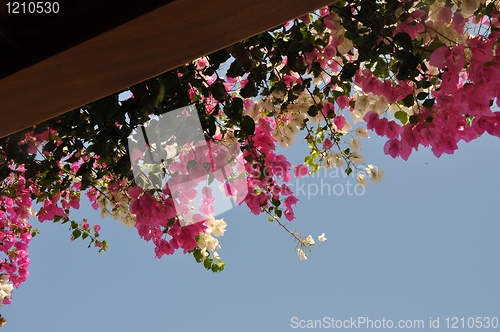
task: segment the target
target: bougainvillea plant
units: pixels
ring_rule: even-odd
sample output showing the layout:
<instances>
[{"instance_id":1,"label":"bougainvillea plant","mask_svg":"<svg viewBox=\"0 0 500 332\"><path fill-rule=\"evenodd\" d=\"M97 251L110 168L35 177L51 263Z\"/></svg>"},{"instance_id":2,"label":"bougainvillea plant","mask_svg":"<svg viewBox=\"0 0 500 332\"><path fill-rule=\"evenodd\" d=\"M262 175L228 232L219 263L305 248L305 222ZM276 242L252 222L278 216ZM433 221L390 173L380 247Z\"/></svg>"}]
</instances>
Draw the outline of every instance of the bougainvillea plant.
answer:
<instances>
[{"instance_id":1,"label":"bougainvillea plant","mask_svg":"<svg viewBox=\"0 0 500 332\"><path fill-rule=\"evenodd\" d=\"M71 209L79 209L81 196L86 196L103 217L110 215L125 225L136 228L140 237L155 244L155 253L158 258L180 250L191 255L208 270L219 272L225 267L216 250L220 247L217 237L225 233L226 221L215 219L211 207L214 201L212 190L202 189L202 220L185 224L177 208L189 205L196 194L195 186L175 194L167 184L159 188L144 188L133 173L133 162L148 152L131 149L127 138L163 114L194 104L207 143L237 146L241 155L239 175L220 180L248 191L236 201L248 207L254 215L265 214L295 237L299 259L303 260L315 241L311 235L303 236L289 228L298 200L287 182L293 174L298 177L317 172L321 168L337 167L356 177L358 186L364 187L369 179L377 184L385 175L376 167L366 163L360 152L362 138L368 138L368 130L387 138L384 154L408 160L413 150L428 146L436 156L454 153L460 140L468 142L485 134L500 136L500 112L494 111L495 104L500 107L500 55L496 53L499 42L500 6L497 1L475 0L427 0L423 1L379 0L343 0L197 60L132 87L0 140L0 250L6 255L0 263L0 298L4 304L10 303L12 290L27 280L29 263L28 246L37 229L31 225L30 218L67 224L71 231L71 240L82 238L103 252L109 245L99 237L100 226L71 218ZM310 150L302 165L293 166L275 148L291 146L299 132L303 132ZM191 174L214 166L213 159L198 160L187 150L179 154L182 161L173 172ZM157 131L163 141L168 141L168 127ZM154 171L144 177L151 182ZM125 91L130 97L120 100ZM323 233L317 241L327 240Z\"/></svg>"}]
</instances>

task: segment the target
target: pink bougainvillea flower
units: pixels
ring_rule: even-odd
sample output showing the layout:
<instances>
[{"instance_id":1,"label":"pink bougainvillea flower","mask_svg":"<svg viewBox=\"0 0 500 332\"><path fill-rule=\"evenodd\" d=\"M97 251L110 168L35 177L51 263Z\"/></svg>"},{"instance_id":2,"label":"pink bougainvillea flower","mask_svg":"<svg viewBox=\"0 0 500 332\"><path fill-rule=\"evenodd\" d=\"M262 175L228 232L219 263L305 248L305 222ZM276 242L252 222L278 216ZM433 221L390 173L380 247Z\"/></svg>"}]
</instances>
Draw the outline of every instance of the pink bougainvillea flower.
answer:
<instances>
[{"instance_id":1,"label":"pink bougainvillea flower","mask_svg":"<svg viewBox=\"0 0 500 332\"><path fill-rule=\"evenodd\" d=\"M453 12L452 12L451 8L447 7L442 7L438 12L438 21L440 21L446 23L450 23L452 19Z\"/></svg>"},{"instance_id":2,"label":"pink bougainvillea flower","mask_svg":"<svg viewBox=\"0 0 500 332\"><path fill-rule=\"evenodd\" d=\"M391 157L395 158L400 155L399 154L401 149L401 145L399 140L395 139L391 139L387 141L384 146L384 153L391 156Z\"/></svg>"},{"instance_id":3,"label":"pink bougainvillea flower","mask_svg":"<svg viewBox=\"0 0 500 332\"><path fill-rule=\"evenodd\" d=\"M389 138L390 139L395 139L399 137L401 129L401 126L397 123L395 121L391 120L392 121L388 121L388 123L385 127L385 136Z\"/></svg>"},{"instance_id":4,"label":"pink bougainvillea flower","mask_svg":"<svg viewBox=\"0 0 500 332\"><path fill-rule=\"evenodd\" d=\"M323 144L323 149L330 149L333 145L333 144L330 139L327 138L322 144Z\"/></svg>"},{"instance_id":5,"label":"pink bougainvillea flower","mask_svg":"<svg viewBox=\"0 0 500 332\"><path fill-rule=\"evenodd\" d=\"M333 42L332 44L327 45L324 49L323 52L325 59L330 60L328 59L332 59L337 53L337 49Z\"/></svg>"},{"instance_id":6,"label":"pink bougainvillea flower","mask_svg":"<svg viewBox=\"0 0 500 332\"><path fill-rule=\"evenodd\" d=\"M288 221L292 221L295 217L294 212L292 208L287 208L284 212L285 217Z\"/></svg>"},{"instance_id":7,"label":"pink bougainvillea flower","mask_svg":"<svg viewBox=\"0 0 500 332\"><path fill-rule=\"evenodd\" d=\"M303 164L300 164L296 166L295 165L294 172L295 177L299 178L305 176L307 176L309 172L308 167Z\"/></svg>"},{"instance_id":8,"label":"pink bougainvillea flower","mask_svg":"<svg viewBox=\"0 0 500 332\"><path fill-rule=\"evenodd\" d=\"M338 17L336 14L330 13L326 16L325 16L323 20L326 27L334 31L338 28L337 27L335 23L338 18Z\"/></svg>"},{"instance_id":9,"label":"pink bougainvillea flower","mask_svg":"<svg viewBox=\"0 0 500 332\"><path fill-rule=\"evenodd\" d=\"M437 143L440 139L440 135L438 130L436 128L430 127L424 127L420 132L421 141L424 146L433 145Z\"/></svg>"},{"instance_id":10,"label":"pink bougainvillea flower","mask_svg":"<svg viewBox=\"0 0 500 332\"><path fill-rule=\"evenodd\" d=\"M288 196L293 194L292 190L291 189L288 185L284 184L281 187L281 191L282 195Z\"/></svg>"},{"instance_id":11,"label":"pink bougainvillea flower","mask_svg":"<svg viewBox=\"0 0 500 332\"><path fill-rule=\"evenodd\" d=\"M202 69L207 66L208 62L206 58L202 58L197 61L197 65L198 65L200 69Z\"/></svg>"},{"instance_id":12,"label":"pink bougainvillea flower","mask_svg":"<svg viewBox=\"0 0 500 332\"><path fill-rule=\"evenodd\" d=\"M427 14L425 10L414 10L411 14L406 20L398 25L394 31L394 35L401 33L405 33L409 35L412 40L416 39L419 33L425 31L425 27L422 22L422 18Z\"/></svg>"},{"instance_id":13,"label":"pink bougainvillea flower","mask_svg":"<svg viewBox=\"0 0 500 332\"><path fill-rule=\"evenodd\" d=\"M420 143L420 136L418 131L416 128L418 127L411 124L405 124L401 129L401 141L403 146L408 146L408 147L417 149Z\"/></svg>"},{"instance_id":14,"label":"pink bougainvillea flower","mask_svg":"<svg viewBox=\"0 0 500 332\"><path fill-rule=\"evenodd\" d=\"M319 12L320 17L321 16L325 16L329 14L330 12L328 7L326 6L327 7L322 7Z\"/></svg>"},{"instance_id":15,"label":"pink bougainvillea flower","mask_svg":"<svg viewBox=\"0 0 500 332\"><path fill-rule=\"evenodd\" d=\"M465 26L467 22L467 21L461 13L460 11L455 11L453 18L452 25L454 29L459 33L457 34L463 34Z\"/></svg>"},{"instance_id":16,"label":"pink bougainvillea flower","mask_svg":"<svg viewBox=\"0 0 500 332\"><path fill-rule=\"evenodd\" d=\"M321 111L323 116L326 118L328 118L328 115L329 111L335 112L334 111L334 104L330 103L325 103L323 106Z\"/></svg>"},{"instance_id":17,"label":"pink bougainvillea flower","mask_svg":"<svg viewBox=\"0 0 500 332\"><path fill-rule=\"evenodd\" d=\"M441 137L441 138L436 144L432 146L431 150L434 154L435 156L439 158L443 153L449 154L453 154L454 152L458 147L454 138L450 137L451 136L447 136L445 137Z\"/></svg>"},{"instance_id":18,"label":"pink bougainvillea flower","mask_svg":"<svg viewBox=\"0 0 500 332\"><path fill-rule=\"evenodd\" d=\"M306 24L309 24L310 22L309 14L305 15L302 16L298 18Z\"/></svg>"},{"instance_id":19,"label":"pink bougainvillea flower","mask_svg":"<svg viewBox=\"0 0 500 332\"><path fill-rule=\"evenodd\" d=\"M447 68L450 72L457 73L461 71L465 65L466 61L464 53L464 44L459 44L461 45L456 46L451 50L446 46L442 46L438 48L431 54L429 63L434 67L442 69Z\"/></svg>"},{"instance_id":20,"label":"pink bougainvillea flower","mask_svg":"<svg viewBox=\"0 0 500 332\"><path fill-rule=\"evenodd\" d=\"M380 118L379 117L378 113L374 111L369 111L371 112L367 112L364 116L363 119L367 124L367 129L373 129L375 126L376 121Z\"/></svg>"},{"instance_id":21,"label":"pink bougainvillea flower","mask_svg":"<svg viewBox=\"0 0 500 332\"><path fill-rule=\"evenodd\" d=\"M344 128L346 121L345 117L342 115L337 115L333 120L334 123L338 130L342 130Z\"/></svg>"},{"instance_id":22,"label":"pink bougainvillea flower","mask_svg":"<svg viewBox=\"0 0 500 332\"><path fill-rule=\"evenodd\" d=\"M339 109L343 109L348 107L349 105L349 97L348 97L344 95L337 97L335 101L337 104L339 108Z\"/></svg>"},{"instance_id":23,"label":"pink bougainvillea flower","mask_svg":"<svg viewBox=\"0 0 500 332\"><path fill-rule=\"evenodd\" d=\"M161 239L156 245L155 249L155 253L157 258L161 258L164 255L171 255L175 252L175 248L167 241L163 239Z\"/></svg>"},{"instance_id":24,"label":"pink bougainvillea flower","mask_svg":"<svg viewBox=\"0 0 500 332\"><path fill-rule=\"evenodd\" d=\"M493 52L492 43L497 40L494 35L492 39L487 41L482 38L482 36L475 36L477 37L467 39L467 43L471 50L474 61L477 61L482 63L489 62L493 60Z\"/></svg>"}]
</instances>

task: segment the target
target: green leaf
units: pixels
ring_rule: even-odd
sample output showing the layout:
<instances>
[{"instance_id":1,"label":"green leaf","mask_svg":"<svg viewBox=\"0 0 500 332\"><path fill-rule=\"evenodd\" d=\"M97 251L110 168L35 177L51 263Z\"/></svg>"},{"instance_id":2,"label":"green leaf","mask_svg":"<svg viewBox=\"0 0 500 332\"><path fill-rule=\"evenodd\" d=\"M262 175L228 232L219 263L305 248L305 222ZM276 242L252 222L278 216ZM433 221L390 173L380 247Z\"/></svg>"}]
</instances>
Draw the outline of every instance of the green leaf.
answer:
<instances>
[{"instance_id":1,"label":"green leaf","mask_svg":"<svg viewBox=\"0 0 500 332\"><path fill-rule=\"evenodd\" d=\"M211 268L214 273L220 272L224 270L225 264L222 260L218 259L217 262L218 263L213 264Z\"/></svg>"},{"instance_id":2,"label":"green leaf","mask_svg":"<svg viewBox=\"0 0 500 332\"><path fill-rule=\"evenodd\" d=\"M307 155L304 159L304 163L309 166L312 166L314 163L314 161L312 157L308 155L308 157Z\"/></svg>"},{"instance_id":3,"label":"green leaf","mask_svg":"<svg viewBox=\"0 0 500 332\"><path fill-rule=\"evenodd\" d=\"M256 85L256 83L254 79L249 79L247 83L245 85L240 91L240 95L244 98L249 98L256 97L258 93L258 89Z\"/></svg>"},{"instance_id":4,"label":"green leaf","mask_svg":"<svg viewBox=\"0 0 500 332\"><path fill-rule=\"evenodd\" d=\"M189 170L194 167L198 165L200 163L197 160L193 159L191 160L189 160L186 166L186 169Z\"/></svg>"},{"instance_id":5,"label":"green leaf","mask_svg":"<svg viewBox=\"0 0 500 332\"><path fill-rule=\"evenodd\" d=\"M346 30L358 34L358 23L356 20L352 20L348 19L344 21L343 20L343 25ZM345 7L347 8L351 9L349 7Z\"/></svg>"},{"instance_id":6,"label":"green leaf","mask_svg":"<svg viewBox=\"0 0 500 332\"><path fill-rule=\"evenodd\" d=\"M427 108L432 108L434 104L435 100L436 99L428 99L424 101L422 105Z\"/></svg>"},{"instance_id":7,"label":"green leaf","mask_svg":"<svg viewBox=\"0 0 500 332\"><path fill-rule=\"evenodd\" d=\"M201 263L204 259L204 257L202 253L201 254L201 250L200 248L196 248L193 252L193 257L195 258L196 262Z\"/></svg>"},{"instance_id":8,"label":"green leaf","mask_svg":"<svg viewBox=\"0 0 500 332\"><path fill-rule=\"evenodd\" d=\"M409 118L409 122L412 124L417 124L418 122L418 116L415 115L411 115Z\"/></svg>"},{"instance_id":9,"label":"green leaf","mask_svg":"<svg viewBox=\"0 0 500 332\"><path fill-rule=\"evenodd\" d=\"M349 81L350 81L355 74L358 68L359 67L354 64L350 63L346 63L342 69L342 70L340 74L340 80L344 82Z\"/></svg>"},{"instance_id":10,"label":"green leaf","mask_svg":"<svg viewBox=\"0 0 500 332\"><path fill-rule=\"evenodd\" d=\"M413 52L407 52L405 53L403 52L404 55L401 61L401 63L396 77L401 80L404 79L410 79L414 74L415 76L415 71L421 60L418 54L414 56ZM402 52L397 51L395 54L396 56Z\"/></svg>"},{"instance_id":11,"label":"green leaf","mask_svg":"<svg viewBox=\"0 0 500 332\"><path fill-rule=\"evenodd\" d=\"M210 60L210 64L215 68L213 69L218 69L220 65L221 64L228 60L231 57L225 49L222 49L213 53L208 56Z\"/></svg>"},{"instance_id":12,"label":"green leaf","mask_svg":"<svg viewBox=\"0 0 500 332\"><path fill-rule=\"evenodd\" d=\"M210 269L212 264L212 259L208 258L207 257L204 261L204 263L203 263L205 268L208 269Z\"/></svg>"},{"instance_id":13,"label":"green leaf","mask_svg":"<svg viewBox=\"0 0 500 332\"><path fill-rule=\"evenodd\" d=\"M247 115L245 115L242 119L241 126L243 131L248 135L253 135L255 131L255 124L254 119Z\"/></svg>"},{"instance_id":14,"label":"green leaf","mask_svg":"<svg viewBox=\"0 0 500 332\"><path fill-rule=\"evenodd\" d=\"M236 113L232 105L230 104L226 104L226 105L223 110L223 111L227 117L231 120L231 119L235 118Z\"/></svg>"},{"instance_id":15,"label":"green leaf","mask_svg":"<svg viewBox=\"0 0 500 332\"><path fill-rule=\"evenodd\" d=\"M270 52L273 47L274 39L274 38L272 34L268 32L266 32L259 35L258 34L258 38L264 45Z\"/></svg>"},{"instance_id":16,"label":"green leaf","mask_svg":"<svg viewBox=\"0 0 500 332\"><path fill-rule=\"evenodd\" d=\"M152 91L152 95L150 96L149 105L154 108L159 106L158 105L163 101L165 94L165 87L162 82L158 82L153 86ZM112 118L112 115L110 115L106 114L108 118ZM119 106L116 100L114 105ZM116 111L113 111L112 114L116 113ZM110 111L108 110L107 114Z\"/></svg>"},{"instance_id":17,"label":"green leaf","mask_svg":"<svg viewBox=\"0 0 500 332\"><path fill-rule=\"evenodd\" d=\"M220 81L216 81L211 87L212 94L215 99L220 102L224 102L227 98L226 91L224 86Z\"/></svg>"},{"instance_id":18,"label":"green leaf","mask_svg":"<svg viewBox=\"0 0 500 332\"><path fill-rule=\"evenodd\" d=\"M234 78L245 75L245 71L242 65L236 60L232 62L226 74L229 77Z\"/></svg>"},{"instance_id":19,"label":"green leaf","mask_svg":"<svg viewBox=\"0 0 500 332\"><path fill-rule=\"evenodd\" d=\"M300 43L298 39L295 39L288 45L287 50L287 54L289 57L294 56L294 54L298 53L298 52L300 49Z\"/></svg>"},{"instance_id":20,"label":"green leaf","mask_svg":"<svg viewBox=\"0 0 500 332\"><path fill-rule=\"evenodd\" d=\"M426 92L421 92L417 95L417 99L419 100L423 100L427 98L429 94Z\"/></svg>"},{"instance_id":21,"label":"green leaf","mask_svg":"<svg viewBox=\"0 0 500 332\"><path fill-rule=\"evenodd\" d=\"M396 111L394 115L396 119L398 119L402 124L406 124L408 121L408 114L406 112L402 111Z\"/></svg>"},{"instance_id":22,"label":"green leaf","mask_svg":"<svg viewBox=\"0 0 500 332\"><path fill-rule=\"evenodd\" d=\"M232 105L234 110L235 110L238 115L242 113L243 111L243 100L240 98L236 97L232 99L231 102Z\"/></svg>"},{"instance_id":23,"label":"green leaf","mask_svg":"<svg viewBox=\"0 0 500 332\"><path fill-rule=\"evenodd\" d=\"M432 84L430 81L426 80L424 82L423 80L422 87L423 88L428 88L433 85Z\"/></svg>"},{"instance_id":24,"label":"green leaf","mask_svg":"<svg viewBox=\"0 0 500 332\"><path fill-rule=\"evenodd\" d=\"M309 116L313 117L317 116L318 112L317 107L316 105L311 105L308 110L307 112Z\"/></svg>"},{"instance_id":25,"label":"green leaf","mask_svg":"<svg viewBox=\"0 0 500 332\"><path fill-rule=\"evenodd\" d=\"M352 40L354 40L359 37L359 33L354 31L346 31L344 35L345 38Z\"/></svg>"},{"instance_id":26,"label":"green leaf","mask_svg":"<svg viewBox=\"0 0 500 332\"><path fill-rule=\"evenodd\" d=\"M45 145L44 144L43 151L52 152L56 147L56 143L52 140L48 141Z\"/></svg>"},{"instance_id":27,"label":"green leaf","mask_svg":"<svg viewBox=\"0 0 500 332\"><path fill-rule=\"evenodd\" d=\"M402 47L404 50L412 52L413 50L413 44L410 35L404 32L401 32L396 34L393 38L394 43Z\"/></svg>"},{"instance_id":28,"label":"green leaf","mask_svg":"<svg viewBox=\"0 0 500 332\"><path fill-rule=\"evenodd\" d=\"M74 229L76 230L73 230L72 234L74 238L75 239L79 238L81 234L81 231L78 229Z\"/></svg>"},{"instance_id":29,"label":"green leaf","mask_svg":"<svg viewBox=\"0 0 500 332\"><path fill-rule=\"evenodd\" d=\"M304 53L308 53L312 52L315 48L314 44L313 44L307 40L304 40L303 44L302 45L302 50Z\"/></svg>"},{"instance_id":30,"label":"green leaf","mask_svg":"<svg viewBox=\"0 0 500 332\"><path fill-rule=\"evenodd\" d=\"M213 172L209 172L208 175L208 185L210 186L213 182L215 180L215 176L214 176Z\"/></svg>"},{"instance_id":31,"label":"green leaf","mask_svg":"<svg viewBox=\"0 0 500 332\"><path fill-rule=\"evenodd\" d=\"M413 106L415 101L414 100L413 94L410 94L406 96L403 100L403 104L407 107L411 107Z\"/></svg>"}]
</instances>

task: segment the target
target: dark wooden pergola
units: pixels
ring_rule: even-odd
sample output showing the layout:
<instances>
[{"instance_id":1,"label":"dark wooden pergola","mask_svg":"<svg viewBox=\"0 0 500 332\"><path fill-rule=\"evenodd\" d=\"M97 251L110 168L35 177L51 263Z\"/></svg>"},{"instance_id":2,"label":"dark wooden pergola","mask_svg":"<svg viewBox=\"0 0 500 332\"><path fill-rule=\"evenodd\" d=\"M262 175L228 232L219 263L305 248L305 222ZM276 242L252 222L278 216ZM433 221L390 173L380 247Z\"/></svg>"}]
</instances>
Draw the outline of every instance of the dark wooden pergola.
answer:
<instances>
[{"instance_id":1,"label":"dark wooden pergola","mask_svg":"<svg viewBox=\"0 0 500 332\"><path fill-rule=\"evenodd\" d=\"M329 0L253 0L249 1L221 0L208 1L204 0L70 0L58 1L61 10L56 14L13 14L7 12L6 1L0 0L0 129L0 137L6 136L165 72L190 61L282 24L335 1Z\"/></svg>"}]
</instances>

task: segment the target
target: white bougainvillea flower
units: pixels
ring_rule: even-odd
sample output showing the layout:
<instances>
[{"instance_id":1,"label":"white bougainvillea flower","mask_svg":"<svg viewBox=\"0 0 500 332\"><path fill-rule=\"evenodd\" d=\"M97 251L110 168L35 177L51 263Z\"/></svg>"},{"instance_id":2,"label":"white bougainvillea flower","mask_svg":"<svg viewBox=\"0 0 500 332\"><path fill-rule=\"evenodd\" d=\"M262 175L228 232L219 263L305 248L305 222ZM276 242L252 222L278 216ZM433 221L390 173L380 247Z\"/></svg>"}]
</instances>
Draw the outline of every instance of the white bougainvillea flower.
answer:
<instances>
[{"instance_id":1,"label":"white bougainvillea flower","mask_svg":"<svg viewBox=\"0 0 500 332\"><path fill-rule=\"evenodd\" d=\"M12 294L12 291L14 287L12 283L7 283L9 280L9 274L1 274L0 277L0 306L2 306L5 298L11 298Z\"/></svg>"},{"instance_id":2,"label":"white bougainvillea flower","mask_svg":"<svg viewBox=\"0 0 500 332\"><path fill-rule=\"evenodd\" d=\"M216 238L212 236L210 232L203 232L205 233L200 233L197 242L198 247L202 249L204 249L211 252L216 250L220 248L219 242Z\"/></svg>"},{"instance_id":3,"label":"white bougainvillea flower","mask_svg":"<svg viewBox=\"0 0 500 332\"><path fill-rule=\"evenodd\" d=\"M384 172L381 170L377 168L372 165L368 165L366 168L366 172L370 174L371 174L371 181L374 183L379 183L384 177Z\"/></svg>"},{"instance_id":4,"label":"white bougainvillea flower","mask_svg":"<svg viewBox=\"0 0 500 332\"><path fill-rule=\"evenodd\" d=\"M213 228L216 222L216 221L214 217L210 215L206 217L205 223L209 228Z\"/></svg>"},{"instance_id":5,"label":"white bougainvillea flower","mask_svg":"<svg viewBox=\"0 0 500 332\"><path fill-rule=\"evenodd\" d=\"M365 187L367 183L367 181L365 175L361 174L357 174L356 178L357 182L357 186L358 185L361 187Z\"/></svg>"},{"instance_id":6,"label":"white bougainvillea flower","mask_svg":"<svg viewBox=\"0 0 500 332\"><path fill-rule=\"evenodd\" d=\"M226 222L222 219L218 220L217 219L212 227L212 234L215 236L223 236L225 231L226 226L227 226Z\"/></svg>"},{"instance_id":7,"label":"white bougainvillea flower","mask_svg":"<svg viewBox=\"0 0 500 332\"><path fill-rule=\"evenodd\" d=\"M322 166L326 168L326 169L330 169L333 167L333 163L334 153L330 152L327 152L325 156L323 157L322 162Z\"/></svg>"},{"instance_id":8,"label":"white bougainvillea flower","mask_svg":"<svg viewBox=\"0 0 500 332\"><path fill-rule=\"evenodd\" d=\"M370 137L366 128L362 127L359 127L355 129L355 135L360 138L368 138Z\"/></svg>"},{"instance_id":9,"label":"white bougainvillea flower","mask_svg":"<svg viewBox=\"0 0 500 332\"><path fill-rule=\"evenodd\" d=\"M327 240L326 236L325 238L325 233L322 233L319 237L318 235L318 240L319 242L323 242Z\"/></svg>"},{"instance_id":10,"label":"white bougainvillea flower","mask_svg":"<svg viewBox=\"0 0 500 332\"><path fill-rule=\"evenodd\" d=\"M468 16L472 15L479 6L480 4L484 4L487 0L462 0L460 4L459 8L461 12L464 16Z\"/></svg>"},{"instance_id":11,"label":"white bougainvillea flower","mask_svg":"<svg viewBox=\"0 0 500 332\"><path fill-rule=\"evenodd\" d=\"M125 226L130 227L131 227L135 226L136 222L136 218L134 214L129 213L124 215L123 215L121 219L120 218L120 223Z\"/></svg>"},{"instance_id":12,"label":"white bougainvillea flower","mask_svg":"<svg viewBox=\"0 0 500 332\"><path fill-rule=\"evenodd\" d=\"M343 42L337 48L338 52L343 55L344 55L353 49L353 42L350 40L346 38L345 38Z\"/></svg>"},{"instance_id":13,"label":"white bougainvillea flower","mask_svg":"<svg viewBox=\"0 0 500 332\"><path fill-rule=\"evenodd\" d=\"M353 152L349 155L349 159L353 162L352 163L356 164L363 163L365 160L363 156L357 152Z\"/></svg>"},{"instance_id":14,"label":"white bougainvillea flower","mask_svg":"<svg viewBox=\"0 0 500 332\"><path fill-rule=\"evenodd\" d=\"M298 248L297 250L299 258L301 261L306 260L307 260L307 257L305 253L302 249Z\"/></svg>"},{"instance_id":15,"label":"white bougainvillea flower","mask_svg":"<svg viewBox=\"0 0 500 332\"><path fill-rule=\"evenodd\" d=\"M361 150L361 142L357 139L352 138L350 142L349 147L352 152L357 152Z\"/></svg>"},{"instance_id":16,"label":"white bougainvillea flower","mask_svg":"<svg viewBox=\"0 0 500 332\"><path fill-rule=\"evenodd\" d=\"M379 115L384 113L389 107L389 105L386 98L383 96L378 96L375 101L373 105L373 110L377 112Z\"/></svg>"},{"instance_id":17,"label":"white bougainvillea flower","mask_svg":"<svg viewBox=\"0 0 500 332\"><path fill-rule=\"evenodd\" d=\"M304 242L309 245L314 245L315 243L315 242L311 235L308 235L306 239L305 238Z\"/></svg>"}]
</instances>

